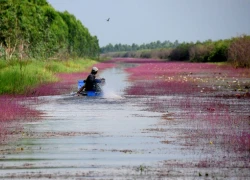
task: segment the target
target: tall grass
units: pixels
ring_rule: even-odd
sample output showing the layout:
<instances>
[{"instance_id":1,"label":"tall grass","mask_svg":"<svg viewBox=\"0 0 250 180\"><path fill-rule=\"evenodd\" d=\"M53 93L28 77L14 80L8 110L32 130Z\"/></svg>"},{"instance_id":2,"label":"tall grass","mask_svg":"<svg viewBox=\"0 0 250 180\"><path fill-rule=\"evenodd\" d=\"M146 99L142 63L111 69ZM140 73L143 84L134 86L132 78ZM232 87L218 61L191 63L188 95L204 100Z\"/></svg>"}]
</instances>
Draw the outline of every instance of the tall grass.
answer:
<instances>
[{"instance_id":1,"label":"tall grass","mask_svg":"<svg viewBox=\"0 0 250 180\"><path fill-rule=\"evenodd\" d=\"M86 68L97 62L93 60L78 59L80 60L57 61L49 60L51 61L12 61L12 63L8 63L0 59L0 94L22 94L29 89L37 86L44 83L57 81L59 79L55 75L55 73L66 72L68 73L73 72L78 72L82 71Z\"/></svg>"}]
</instances>

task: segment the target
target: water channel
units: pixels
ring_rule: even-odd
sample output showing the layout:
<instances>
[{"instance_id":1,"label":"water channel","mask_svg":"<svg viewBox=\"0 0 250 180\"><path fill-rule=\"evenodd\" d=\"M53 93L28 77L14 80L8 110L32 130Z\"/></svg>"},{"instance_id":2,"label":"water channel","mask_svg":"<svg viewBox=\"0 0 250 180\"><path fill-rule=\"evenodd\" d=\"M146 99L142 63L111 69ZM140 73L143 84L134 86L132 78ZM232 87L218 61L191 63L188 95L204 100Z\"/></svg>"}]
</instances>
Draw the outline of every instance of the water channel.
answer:
<instances>
[{"instance_id":1,"label":"water channel","mask_svg":"<svg viewBox=\"0 0 250 180\"><path fill-rule=\"evenodd\" d=\"M132 97L124 95L124 91L130 84L127 80L127 75L123 68L119 66L102 71L100 75L106 79L104 90L105 94L102 98L73 96L71 93L57 96L49 96L39 97L44 103L33 105L33 108L44 112L43 119L32 122L25 122L23 136L21 140L7 146L16 148L11 153L7 153L0 157L0 178L7 179L60 179L88 177L93 179L104 178L121 177L126 178L128 174L138 178L144 179L149 174L142 173L158 167L158 162L174 159L193 158L193 154L183 154L177 145L160 143L167 139L162 136L160 132L151 132L145 130L151 128L156 128L162 114L161 113L148 111L138 103L147 100L148 97ZM150 176L154 176L154 172L151 171Z\"/></svg>"}]
</instances>

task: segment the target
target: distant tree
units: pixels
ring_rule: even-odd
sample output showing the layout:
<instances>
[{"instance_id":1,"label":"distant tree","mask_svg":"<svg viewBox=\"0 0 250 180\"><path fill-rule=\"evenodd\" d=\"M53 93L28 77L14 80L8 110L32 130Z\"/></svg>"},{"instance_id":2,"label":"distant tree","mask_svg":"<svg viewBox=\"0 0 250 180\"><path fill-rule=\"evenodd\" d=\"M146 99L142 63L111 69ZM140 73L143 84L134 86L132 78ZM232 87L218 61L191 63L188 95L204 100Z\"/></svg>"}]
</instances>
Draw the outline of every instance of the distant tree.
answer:
<instances>
[{"instance_id":1,"label":"distant tree","mask_svg":"<svg viewBox=\"0 0 250 180\"><path fill-rule=\"evenodd\" d=\"M178 47L179 43L178 40L175 40L174 45L174 47Z\"/></svg>"},{"instance_id":2,"label":"distant tree","mask_svg":"<svg viewBox=\"0 0 250 180\"><path fill-rule=\"evenodd\" d=\"M135 51L139 49L138 45L134 43L133 43L131 48L133 52L134 51Z\"/></svg>"}]
</instances>

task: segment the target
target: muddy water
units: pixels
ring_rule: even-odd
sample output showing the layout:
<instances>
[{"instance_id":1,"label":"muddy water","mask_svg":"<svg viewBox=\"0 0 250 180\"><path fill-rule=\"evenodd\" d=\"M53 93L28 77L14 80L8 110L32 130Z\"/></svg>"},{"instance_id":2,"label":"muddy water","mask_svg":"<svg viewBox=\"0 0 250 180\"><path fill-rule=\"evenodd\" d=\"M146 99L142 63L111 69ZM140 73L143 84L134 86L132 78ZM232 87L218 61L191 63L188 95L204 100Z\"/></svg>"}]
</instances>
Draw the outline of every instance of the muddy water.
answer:
<instances>
[{"instance_id":1,"label":"muddy water","mask_svg":"<svg viewBox=\"0 0 250 180\"><path fill-rule=\"evenodd\" d=\"M136 178L155 177L156 170L160 162L166 160L195 158L195 154L182 152L177 144L170 144L162 143L162 141L174 141L174 132L169 139L161 135L161 131L148 131L148 129L158 129L157 123L160 121L162 114L148 111L137 103L147 101L147 97L138 98L130 97L124 95L124 89L131 84L126 80L127 76L122 67L116 67L102 72L100 76L105 78L107 83L104 88L105 95L101 98L85 97L80 97L69 94L58 96L39 97L46 102L33 107L44 112L45 112L43 120L35 121L31 123L24 123L24 130L21 138L18 142L14 142L5 146L1 146L0 165L0 178L7 179L47 179L82 178L84 177L96 179L121 178Z\"/></svg>"}]
</instances>

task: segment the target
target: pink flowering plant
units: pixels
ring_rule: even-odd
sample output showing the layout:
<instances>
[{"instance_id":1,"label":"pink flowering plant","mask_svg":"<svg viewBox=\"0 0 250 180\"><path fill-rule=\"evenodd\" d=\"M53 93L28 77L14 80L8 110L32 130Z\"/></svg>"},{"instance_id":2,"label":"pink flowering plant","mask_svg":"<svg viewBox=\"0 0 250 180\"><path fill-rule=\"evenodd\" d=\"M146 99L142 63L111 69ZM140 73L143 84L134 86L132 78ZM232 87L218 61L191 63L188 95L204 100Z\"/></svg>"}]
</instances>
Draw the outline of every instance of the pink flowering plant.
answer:
<instances>
[{"instance_id":1,"label":"pink flowering plant","mask_svg":"<svg viewBox=\"0 0 250 180\"><path fill-rule=\"evenodd\" d=\"M249 137L250 128L249 124L250 120L250 103L249 99L250 79L250 73L249 69L236 69L226 65L221 65L206 63L167 62L155 60L146 61L140 60L130 59L130 61L137 64L137 66L125 69L130 74L129 79L133 84L125 90L128 96L147 96L152 97L150 101L144 104L152 111L156 111L164 113L169 113L173 112L173 119L185 119L185 126L191 129L182 130L186 145L192 143L192 147L197 146L206 146L201 149L209 149L208 147L215 145L226 151L237 152L250 152L250 135ZM166 100L158 98L159 97L165 96Z\"/></svg>"}]
</instances>

